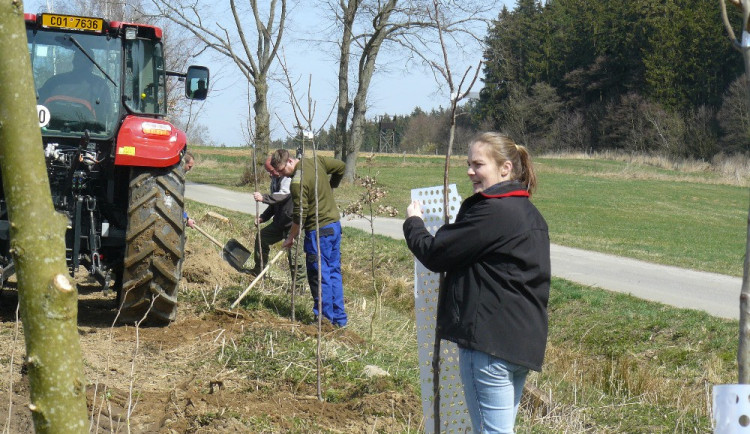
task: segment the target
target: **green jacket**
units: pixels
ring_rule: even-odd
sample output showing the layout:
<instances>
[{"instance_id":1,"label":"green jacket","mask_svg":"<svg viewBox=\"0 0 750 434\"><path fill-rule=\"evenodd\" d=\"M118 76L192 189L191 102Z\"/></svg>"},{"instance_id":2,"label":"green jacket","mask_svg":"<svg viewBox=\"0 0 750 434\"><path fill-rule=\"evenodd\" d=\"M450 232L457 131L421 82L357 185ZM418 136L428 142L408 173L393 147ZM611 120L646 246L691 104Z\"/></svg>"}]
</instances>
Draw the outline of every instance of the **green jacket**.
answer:
<instances>
[{"instance_id":1,"label":"green jacket","mask_svg":"<svg viewBox=\"0 0 750 434\"><path fill-rule=\"evenodd\" d=\"M316 190L315 165L312 158L304 158L299 161L292 176L291 189L293 204L293 222L300 223L300 211L302 214L302 227L308 231L316 229L315 214L315 196ZM318 211L319 228L340 220L340 214L334 198L332 189L338 186L344 174L345 168L345 163L333 158L317 156L317 190L319 213ZM300 201L302 201L302 209L300 210Z\"/></svg>"}]
</instances>

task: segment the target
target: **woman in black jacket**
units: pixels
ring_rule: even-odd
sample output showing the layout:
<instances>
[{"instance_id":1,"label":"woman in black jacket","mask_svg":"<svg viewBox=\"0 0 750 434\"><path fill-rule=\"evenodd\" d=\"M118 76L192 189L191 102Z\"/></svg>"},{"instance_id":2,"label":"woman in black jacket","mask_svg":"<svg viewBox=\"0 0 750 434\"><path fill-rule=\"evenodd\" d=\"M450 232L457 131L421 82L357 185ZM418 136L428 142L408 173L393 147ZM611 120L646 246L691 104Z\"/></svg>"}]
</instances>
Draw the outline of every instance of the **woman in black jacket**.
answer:
<instances>
[{"instance_id":1,"label":"woman in black jacket","mask_svg":"<svg viewBox=\"0 0 750 434\"><path fill-rule=\"evenodd\" d=\"M433 272L446 272L441 289L436 331L440 338L455 342L459 347L459 364L467 407L476 432L513 432L516 414L528 370L541 370L547 339L547 306L551 276L548 227L543 217L529 199L536 186L536 178L528 151L505 136L495 133L482 133L472 141L469 148L467 173L473 185L474 194L463 202L454 223L444 225L432 237L425 227L419 201L415 201L408 207L404 230L407 245L421 263Z\"/></svg>"}]
</instances>

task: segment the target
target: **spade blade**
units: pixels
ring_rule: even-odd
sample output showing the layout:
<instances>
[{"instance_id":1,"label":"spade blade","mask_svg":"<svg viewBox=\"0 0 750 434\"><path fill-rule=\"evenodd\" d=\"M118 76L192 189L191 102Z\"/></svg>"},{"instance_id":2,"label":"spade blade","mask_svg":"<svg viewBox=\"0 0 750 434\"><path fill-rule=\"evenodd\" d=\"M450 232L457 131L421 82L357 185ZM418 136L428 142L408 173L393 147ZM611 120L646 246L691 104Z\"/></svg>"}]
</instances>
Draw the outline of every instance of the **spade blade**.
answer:
<instances>
[{"instance_id":1,"label":"spade blade","mask_svg":"<svg viewBox=\"0 0 750 434\"><path fill-rule=\"evenodd\" d=\"M232 267L241 272L246 271L244 265L251 255L251 252L244 246L234 239L229 239L223 248L222 253L222 258L229 263Z\"/></svg>"}]
</instances>

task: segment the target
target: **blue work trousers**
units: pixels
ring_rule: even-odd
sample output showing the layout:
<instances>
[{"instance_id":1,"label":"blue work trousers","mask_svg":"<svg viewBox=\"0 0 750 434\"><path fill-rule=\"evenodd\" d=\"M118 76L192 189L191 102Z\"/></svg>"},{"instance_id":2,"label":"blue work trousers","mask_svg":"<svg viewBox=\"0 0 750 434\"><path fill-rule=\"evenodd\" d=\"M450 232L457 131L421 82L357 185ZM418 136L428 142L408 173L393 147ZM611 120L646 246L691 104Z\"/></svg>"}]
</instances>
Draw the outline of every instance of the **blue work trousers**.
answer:
<instances>
[{"instance_id":1,"label":"blue work trousers","mask_svg":"<svg viewBox=\"0 0 750 434\"><path fill-rule=\"evenodd\" d=\"M345 326L347 322L347 315L345 311L340 259L341 225L338 221L319 228L320 238L321 280L321 294L322 314L335 326ZM304 250L306 254L307 276L314 303L313 310L315 316L319 315L318 308L318 251L316 243L316 230L307 230L304 242Z\"/></svg>"}]
</instances>

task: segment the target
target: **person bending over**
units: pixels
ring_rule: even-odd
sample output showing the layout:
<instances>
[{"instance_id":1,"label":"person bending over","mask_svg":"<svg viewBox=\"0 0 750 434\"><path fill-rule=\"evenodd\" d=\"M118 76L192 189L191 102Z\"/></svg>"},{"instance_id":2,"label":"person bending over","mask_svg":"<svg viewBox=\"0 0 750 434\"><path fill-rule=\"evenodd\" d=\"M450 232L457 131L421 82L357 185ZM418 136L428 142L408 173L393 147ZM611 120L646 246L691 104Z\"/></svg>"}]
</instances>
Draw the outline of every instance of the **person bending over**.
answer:
<instances>
[{"instance_id":1,"label":"person bending over","mask_svg":"<svg viewBox=\"0 0 750 434\"><path fill-rule=\"evenodd\" d=\"M347 324L348 319L345 309L340 260L341 256L340 248L341 234L340 215L333 194L333 188L337 187L344 175L345 165L342 161L332 158L318 156L314 159L301 159L292 157L286 149L278 149L273 153L271 163L274 169L282 176L290 177L293 206L292 225L283 246L291 249L295 238L300 234L300 220L305 231L304 250L306 254L307 276L314 303L313 312L316 317L319 315L318 306L320 300L323 315L335 326L342 327ZM321 287L318 286L318 255L320 257ZM320 237L320 252L315 240ZM321 299L317 298L320 291Z\"/></svg>"},{"instance_id":2,"label":"person bending over","mask_svg":"<svg viewBox=\"0 0 750 434\"><path fill-rule=\"evenodd\" d=\"M284 240L288 237L292 224L292 210L293 204L290 190L291 178L282 176L271 166L271 155L265 161L265 168L271 176L270 188L271 194L263 194L255 191L253 195L256 201L269 205L256 219L256 223L259 225L270 220L272 222L260 230L260 236L256 238L254 252L254 267L249 271L257 276L262 270L261 264L267 264L271 245ZM287 255L290 272L297 288L303 288L305 280L305 265L299 258L295 258L296 245L287 250Z\"/></svg>"}]
</instances>

